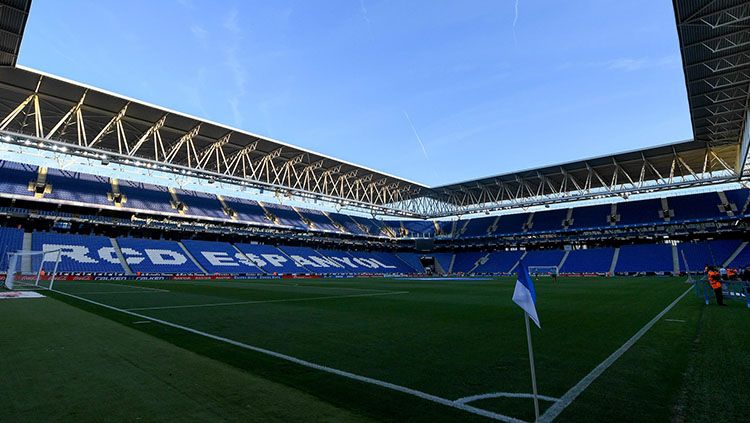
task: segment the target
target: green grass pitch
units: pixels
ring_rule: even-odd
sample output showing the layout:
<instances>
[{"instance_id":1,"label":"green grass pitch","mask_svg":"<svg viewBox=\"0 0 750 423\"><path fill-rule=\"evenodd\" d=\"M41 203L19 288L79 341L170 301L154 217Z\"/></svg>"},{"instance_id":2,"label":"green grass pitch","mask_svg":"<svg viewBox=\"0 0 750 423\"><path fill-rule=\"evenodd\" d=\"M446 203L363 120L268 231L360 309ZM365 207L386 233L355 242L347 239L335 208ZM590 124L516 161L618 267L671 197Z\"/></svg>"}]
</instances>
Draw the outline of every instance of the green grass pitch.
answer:
<instances>
[{"instance_id":1,"label":"green grass pitch","mask_svg":"<svg viewBox=\"0 0 750 423\"><path fill-rule=\"evenodd\" d=\"M103 304L188 328L190 332L52 292L49 299L0 300L3 381L0 385L0 421L456 421L487 421L485 417L384 387L341 376L199 334L206 334L450 400L488 393L531 393L523 313L511 300L515 278L457 281L419 281L384 278L350 279L223 281L58 282L55 289ZM557 421L742 421L750 414L750 334L750 312L742 302L731 302L729 307L705 306L691 291L563 411ZM542 330L532 328L540 394L558 399L689 288L681 278L561 278L556 284L545 278L536 282ZM527 398L497 397L469 402L473 407L523 420L534 420L532 402ZM541 401L542 413L553 402Z\"/></svg>"}]
</instances>

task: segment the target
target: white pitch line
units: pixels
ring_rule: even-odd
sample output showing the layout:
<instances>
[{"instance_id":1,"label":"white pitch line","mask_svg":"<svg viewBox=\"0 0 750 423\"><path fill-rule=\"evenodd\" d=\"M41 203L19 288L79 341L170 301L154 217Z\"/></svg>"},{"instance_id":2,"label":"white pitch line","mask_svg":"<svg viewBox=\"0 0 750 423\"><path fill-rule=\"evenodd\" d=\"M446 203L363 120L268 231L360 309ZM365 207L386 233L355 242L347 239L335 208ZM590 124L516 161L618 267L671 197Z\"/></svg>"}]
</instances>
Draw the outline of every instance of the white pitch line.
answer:
<instances>
[{"instance_id":1,"label":"white pitch line","mask_svg":"<svg viewBox=\"0 0 750 423\"><path fill-rule=\"evenodd\" d=\"M318 364L291 356L219 336L174 323L94 301L90 299L52 289L51 291L105 308L150 321L218 341L294 363L302 366L391 390L414 396L428 401L464 411L477 415L508 423L526 423L519 419L475 407L399 385Z\"/></svg>"},{"instance_id":2,"label":"white pitch line","mask_svg":"<svg viewBox=\"0 0 750 423\"><path fill-rule=\"evenodd\" d=\"M394 291L390 292L380 293L358 294L314 297L309 297L286 299L266 300L262 300L235 302L213 303L195 304L166 306L160 306L136 308L130 308L126 310L133 311L156 310L171 309L192 308L211 307L228 306L252 304L291 302L347 298L369 297L391 295L406 294L410 293L407 291Z\"/></svg>"},{"instance_id":3,"label":"white pitch line","mask_svg":"<svg viewBox=\"0 0 750 423\"><path fill-rule=\"evenodd\" d=\"M345 287L333 285L323 285L305 284L273 283L229 281L207 281L203 282L199 281L140 281L143 282L150 282L164 284L184 285L203 286L216 286L240 288L243 287L263 287L288 288L294 288L303 287L316 288L324 290L351 290L369 292L395 292L391 290L368 288L359 288Z\"/></svg>"},{"instance_id":4,"label":"white pitch line","mask_svg":"<svg viewBox=\"0 0 750 423\"><path fill-rule=\"evenodd\" d=\"M665 321L669 322L673 322L684 323L686 322L686 320L680 319L665 319Z\"/></svg>"},{"instance_id":5,"label":"white pitch line","mask_svg":"<svg viewBox=\"0 0 750 423\"><path fill-rule=\"evenodd\" d=\"M498 392L492 392L494 393L489 393L470 396L465 397L455 400L455 402L464 404L476 401L485 399L498 398L520 398L529 399L533 398L533 394L529 393ZM552 397L541 395L537 395L538 399L549 402L556 402L560 399Z\"/></svg>"},{"instance_id":6,"label":"white pitch line","mask_svg":"<svg viewBox=\"0 0 750 423\"><path fill-rule=\"evenodd\" d=\"M569 390L538 419L539 423L551 422L558 417L563 410L568 406L595 380L618 359L626 352L668 312L683 298L694 289L690 287L650 321L620 347Z\"/></svg>"},{"instance_id":7,"label":"white pitch line","mask_svg":"<svg viewBox=\"0 0 750 423\"><path fill-rule=\"evenodd\" d=\"M70 286L85 286L89 285L94 286L104 286L125 287L129 288L149 291L164 292L170 292L170 291L163 289L124 284L117 284L101 282L82 282L74 283L76 282L68 284L64 283L63 282L63 286L67 285Z\"/></svg>"}]
</instances>

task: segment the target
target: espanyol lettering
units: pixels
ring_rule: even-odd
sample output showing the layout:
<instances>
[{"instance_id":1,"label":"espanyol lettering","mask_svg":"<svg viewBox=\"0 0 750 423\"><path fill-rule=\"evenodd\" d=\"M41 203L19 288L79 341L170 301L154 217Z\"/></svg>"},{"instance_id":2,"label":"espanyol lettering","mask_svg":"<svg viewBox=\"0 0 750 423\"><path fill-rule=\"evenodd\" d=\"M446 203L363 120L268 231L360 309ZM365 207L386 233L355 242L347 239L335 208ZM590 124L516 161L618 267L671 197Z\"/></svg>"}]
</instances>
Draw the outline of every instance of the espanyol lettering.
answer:
<instances>
[{"instance_id":1,"label":"espanyol lettering","mask_svg":"<svg viewBox=\"0 0 750 423\"><path fill-rule=\"evenodd\" d=\"M261 256L271 264L272 266L277 267L282 267L282 264L289 261L284 257L276 254L262 254Z\"/></svg>"},{"instance_id":2,"label":"espanyol lettering","mask_svg":"<svg viewBox=\"0 0 750 423\"><path fill-rule=\"evenodd\" d=\"M127 264L140 264L144 259L141 254L137 251L131 248L121 248L121 251L124 257Z\"/></svg>"},{"instance_id":3,"label":"espanyol lettering","mask_svg":"<svg viewBox=\"0 0 750 423\"><path fill-rule=\"evenodd\" d=\"M327 258L319 256L310 256L309 259L315 262L321 266L326 268L329 267L339 267L337 268L343 267L343 266Z\"/></svg>"},{"instance_id":4,"label":"espanyol lettering","mask_svg":"<svg viewBox=\"0 0 750 423\"><path fill-rule=\"evenodd\" d=\"M73 245L51 244L43 244L42 250L45 252L60 250L61 261L64 256L81 263L98 263L98 261L88 256L89 250L86 246Z\"/></svg>"},{"instance_id":5,"label":"espanyol lettering","mask_svg":"<svg viewBox=\"0 0 750 423\"><path fill-rule=\"evenodd\" d=\"M239 266L239 263L235 262L233 258L224 252L218 252L204 251L200 253L206 258L206 259L210 264L218 266Z\"/></svg>"},{"instance_id":6,"label":"espanyol lettering","mask_svg":"<svg viewBox=\"0 0 750 423\"><path fill-rule=\"evenodd\" d=\"M298 266L302 267L309 266L314 268L318 268L322 266L309 260L299 255L289 255L292 259ZM327 267L329 266L324 266Z\"/></svg>"},{"instance_id":7,"label":"espanyol lettering","mask_svg":"<svg viewBox=\"0 0 750 423\"><path fill-rule=\"evenodd\" d=\"M349 266L353 268L358 268L358 266L357 265L353 263L351 259L346 257L331 257L332 259Z\"/></svg>"},{"instance_id":8,"label":"espanyol lettering","mask_svg":"<svg viewBox=\"0 0 750 423\"><path fill-rule=\"evenodd\" d=\"M240 256L244 257L248 261L249 265L253 265L257 267L261 268L267 265L267 262L263 260L258 256L250 253L246 254L241 253L237 253L236 257L240 258ZM240 260L242 260L241 257Z\"/></svg>"}]
</instances>

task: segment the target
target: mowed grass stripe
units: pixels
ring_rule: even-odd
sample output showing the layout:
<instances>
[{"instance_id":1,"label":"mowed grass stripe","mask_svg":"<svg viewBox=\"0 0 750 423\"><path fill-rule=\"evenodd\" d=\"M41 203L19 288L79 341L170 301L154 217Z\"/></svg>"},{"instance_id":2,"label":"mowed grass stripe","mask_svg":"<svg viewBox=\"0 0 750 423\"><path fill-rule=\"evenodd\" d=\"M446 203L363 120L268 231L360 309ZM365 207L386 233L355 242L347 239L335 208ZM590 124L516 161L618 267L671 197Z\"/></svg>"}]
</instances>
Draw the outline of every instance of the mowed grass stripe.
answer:
<instances>
[{"instance_id":1,"label":"mowed grass stripe","mask_svg":"<svg viewBox=\"0 0 750 423\"><path fill-rule=\"evenodd\" d=\"M394 291L392 292L384 292L359 294L313 297L291 298L285 299L267 300L215 303L193 304L166 306L160 306L136 308L130 308L125 310L132 311L159 310L175 309L231 306L256 304L277 303L288 302L311 301L352 298L371 297L380 296L409 294L409 291Z\"/></svg>"}]
</instances>

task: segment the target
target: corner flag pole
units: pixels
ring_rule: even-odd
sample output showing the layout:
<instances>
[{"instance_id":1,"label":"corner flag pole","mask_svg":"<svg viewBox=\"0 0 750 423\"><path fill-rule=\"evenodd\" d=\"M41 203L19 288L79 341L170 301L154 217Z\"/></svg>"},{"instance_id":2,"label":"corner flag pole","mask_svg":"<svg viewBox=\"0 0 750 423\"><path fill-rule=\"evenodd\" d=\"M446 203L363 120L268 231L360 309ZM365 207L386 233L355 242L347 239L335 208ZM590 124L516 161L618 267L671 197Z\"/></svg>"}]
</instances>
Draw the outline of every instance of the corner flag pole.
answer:
<instances>
[{"instance_id":1,"label":"corner flag pole","mask_svg":"<svg viewBox=\"0 0 750 423\"><path fill-rule=\"evenodd\" d=\"M538 421L540 416L538 398L534 358L532 342L529 321L529 316L527 312L524 313L525 318L525 322L528 348L530 364L531 375L532 381L532 387L534 404L535 414L535 421Z\"/></svg>"}]
</instances>

